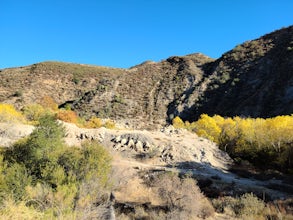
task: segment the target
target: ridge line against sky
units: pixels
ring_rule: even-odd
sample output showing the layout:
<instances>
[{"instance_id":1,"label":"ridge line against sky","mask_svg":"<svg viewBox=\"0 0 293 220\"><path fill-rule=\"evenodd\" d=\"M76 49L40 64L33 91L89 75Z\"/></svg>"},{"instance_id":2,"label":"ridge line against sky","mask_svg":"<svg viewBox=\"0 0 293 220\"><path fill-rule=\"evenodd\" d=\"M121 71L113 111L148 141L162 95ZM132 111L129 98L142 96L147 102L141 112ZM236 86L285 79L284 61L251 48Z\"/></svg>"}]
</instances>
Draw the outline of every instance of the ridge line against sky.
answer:
<instances>
[{"instance_id":1,"label":"ridge line against sky","mask_svg":"<svg viewBox=\"0 0 293 220\"><path fill-rule=\"evenodd\" d=\"M0 69L11 67L22 66L44 61L58 61L126 68L133 66L148 60L159 61L174 55L184 55L199 52L216 59L237 45L249 40L253 40L283 27L287 27L293 24L293 0L261 0L257 1L249 0L207 0L203 1L191 0L126 0L122 1L116 0L101 1L93 0L26 0L1 0L0 5L1 10L0 17Z\"/></svg>"}]
</instances>

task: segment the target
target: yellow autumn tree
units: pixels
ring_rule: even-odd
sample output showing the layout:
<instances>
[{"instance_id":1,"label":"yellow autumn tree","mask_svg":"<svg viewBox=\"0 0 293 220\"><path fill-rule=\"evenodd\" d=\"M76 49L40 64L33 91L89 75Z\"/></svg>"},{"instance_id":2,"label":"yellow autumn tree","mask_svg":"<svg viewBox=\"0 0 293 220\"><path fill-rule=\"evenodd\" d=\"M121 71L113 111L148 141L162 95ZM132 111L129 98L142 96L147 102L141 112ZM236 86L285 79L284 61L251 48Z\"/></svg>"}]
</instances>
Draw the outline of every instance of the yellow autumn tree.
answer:
<instances>
[{"instance_id":1,"label":"yellow autumn tree","mask_svg":"<svg viewBox=\"0 0 293 220\"><path fill-rule=\"evenodd\" d=\"M282 145L293 142L293 117L287 116L277 116L277 117L269 119L268 118L266 123L269 142L270 145L278 152L280 152Z\"/></svg>"},{"instance_id":2,"label":"yellow autumn tree","mask_svg":"<svg viewBox=\"0 0 293 220\"><path fill-rule=\"evenodd\" d=\"M54 99L50 96L47 95L47 96L42 97L39 103L41 105L46 109L52 110L53 111L57 111L58 109L58 105Z\"/></svg>"},{"instance_id":3,"label":"yellow autumn tree","mask_svg":"<svg viewBox=\"0 0 293 220\"><path fill-rule=\"evenodd\" d=\"M75 125L78 121L78 117L76 113L74 111L70 110L60 109L59 111L58 109L57 115L57 119L67 122L71 123L75 123Z\"/></svg>"},{"instance_id":4,"label":"yellow autumn tree","mask_svg":"<svg viewBox=\"0 0 293 220\"><path fill-rule=\"evenodd\" d=\"M202 114L199 120L195 122L195 131L198 135L206 138L217 143L219 143L219 138L221 133L221 129L214 118L209 116L206 114Z\"/></svg>"},{"instance_id":5,"label":"yellow autumn tree","mask_svg":"<svg viewBox=\"0 0 293 220\"><path fill-rule=\"evenodd\" d=\"M113 120L107 119L109 120L106 120L105 124L103 126L106 128L110 129L114 129L115 127L115 122Z\"/></svg>"},{"instance_id":6,"label":"yellow autumn tree","mask_svg":"<svg viewBox=\"0 0 293 220\"><path fill-rule=\"evenodd\" d=\"M253 147L255 140L254 123L254 119L248 118L244 119L239 117L236 117L233 119L236 123L236 129L239 135L236 145L237 145L235 149L237 151L241 152L243 149L246 150L251 147Z\"/></svg>"},{"instance_id":7,"label":"yellow autumn tree","mask_svg":"<svg viewBox=\"0 0 293 220\"><path fill-rule=\"evenodd\" d=\"M253 129L254 129L255 139L255 147L259 149L261 149L265 147L269 147L269 143L270 135L268 130L268 126L267 125L268 119L256 118L254 122Z\"/></svg>"},{"instance_id":8,"label":"yellow autumn tree","mask_svg":"<svg viewBox=\"0 0 293 220\"><path fill-rule=\"evenodd\" d=\"M219 147L229 153L233 157L248 160L258 166L265 168L269 167L283 170L287 172L293 172L293 115L281 116L266 119L258 118L255 119L251 118L244 118L238 117L230 118L226 118L216 115L211 117L203 113L198 121L195 122L195 130L198 135L209 139L219 144Z\"/></svg>"},{"instance_id":9,"label":"yellow autumn tree","mask_svg":"<svg viewBox=\"0 0 293 220\"><path fill-rule=\"evenodd\" d=\"M15 123L19 122L21 123L25 122L25 120L24 116L11 105L9 104L0 103L0 122L11 123Z\"/></svg>"},{"instance_id":10,"label":"yellow autumn tree","mask_svg":"<svg viewBox=\"0 0 293 220\"><path fill-rule=\"evenodd\" d=\"M239 137L239 132L237 128L236 123L232 118L227 118L219 125L221 129L221 132L219 136L219 145L222 150L229 152L235 147L235 143L236 143Z\"/></svg>"},{"instance_id":11,"label":"yellow autumn tree","mask_svg":"<svg viewBox=\"0 0 293 220\"><path fill-rule=\"evenodd\" d=\"M176 116L172 121L172 125L176 128L185 128L185 125L182 119L178 116Z\"/></svg>"},{"instance_id":12,"label":"yellow autumn tree","mask_svg":"<svg viewBox=\"0 0 293 220\"><path fill-rule=\"evenodd\" d=\"M85 127L88 128L99 128L103 126L103 123L101 119L96 117L91 117L87 123L86 121Z\"/></svg>"}]
</instances>

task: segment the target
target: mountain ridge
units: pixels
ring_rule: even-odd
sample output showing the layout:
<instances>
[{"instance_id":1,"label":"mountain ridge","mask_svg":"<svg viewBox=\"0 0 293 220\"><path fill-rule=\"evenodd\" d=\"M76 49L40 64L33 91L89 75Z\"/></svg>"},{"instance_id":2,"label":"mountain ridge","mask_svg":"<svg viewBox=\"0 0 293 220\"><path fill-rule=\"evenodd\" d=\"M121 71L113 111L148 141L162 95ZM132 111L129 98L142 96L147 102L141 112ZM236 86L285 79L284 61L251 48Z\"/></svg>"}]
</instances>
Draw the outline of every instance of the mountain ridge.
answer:
<instances>
[{"instance_id":1,"label":"mountain ridge","mask_svg":"<svg viewBox=\"0 0 293 220\"><path fill-rule=\"evenodd\" d=\"M172 56L160 62L147 61L127 69L95 66L57 62L44 62L24 67L0 69L0 102L10 103L21 109L26 104L39 102L47 95L51 96L60 106L70 105L72 109L78 112L80 116L87 118L94 116L105 118L110 118L132 124L136 127L144 127L151 128L156 125L161 125L169 122L176 116L180 116L183 120L194 121L203 113L212 114L219 114L223 116L268 117L293 113L293 25L265 35L255 40L246 41L227 52L217 59L210 58L200 53L191 54L184 56Z\"/></svg>"}]
</instances>

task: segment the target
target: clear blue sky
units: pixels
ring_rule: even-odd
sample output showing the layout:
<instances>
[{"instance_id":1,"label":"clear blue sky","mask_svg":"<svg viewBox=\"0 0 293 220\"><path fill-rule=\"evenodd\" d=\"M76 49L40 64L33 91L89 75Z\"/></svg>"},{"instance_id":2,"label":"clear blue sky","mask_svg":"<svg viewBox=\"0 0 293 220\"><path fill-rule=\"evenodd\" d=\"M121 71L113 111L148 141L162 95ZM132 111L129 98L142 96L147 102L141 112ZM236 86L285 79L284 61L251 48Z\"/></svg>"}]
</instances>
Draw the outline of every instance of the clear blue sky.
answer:
<instances>
[{"instance_id":1,"label":"clear blue sky","mask_svg":"<svg viewBox=\"0 0 293 220\"><path fill-rule=\"evenodd\" d=\"M60 61L117 67L130 67L146 60L160 61L174 55L183 55L200 52L217 59L223 53L244 41L254 39L280 28L289 26L293 24L293 0L103 0L0 0L0 68L28 65L43 61Z\"/></svg>"}]
</instances>

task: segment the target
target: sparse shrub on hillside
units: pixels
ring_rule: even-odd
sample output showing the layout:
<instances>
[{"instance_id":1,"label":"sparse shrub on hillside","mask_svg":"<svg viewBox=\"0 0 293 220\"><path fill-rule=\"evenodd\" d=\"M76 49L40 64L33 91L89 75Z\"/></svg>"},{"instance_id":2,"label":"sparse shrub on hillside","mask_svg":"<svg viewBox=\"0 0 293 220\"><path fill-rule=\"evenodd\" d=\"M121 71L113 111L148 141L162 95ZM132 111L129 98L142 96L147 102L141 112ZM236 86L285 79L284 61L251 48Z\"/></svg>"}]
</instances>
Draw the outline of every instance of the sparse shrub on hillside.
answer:
<instances>
[{"instance_id":1,"label":"sparse shrub on hillside","mask_svg":"<svg viewBox=\"0 0 293 220\"><path fill-rule=\"evenodd\" d=\"M16 92L12 95L16 97L21 97L23 94L21 90L19 90L15 91Z\"/></svg>"},{"instance_id":2,"label":"sparse shrub on hillside","mask_svg":"<svg viewBox=\"0 0 293 220\"><path fill-rule=\"evenodd\" d=\"M196 184L195 180L190 178L179 178L177 174L169 172L167 173L159 174L150 176L150 182L146 181L149 186L157 189L157 193L166 204L168 208L169 212L167 214L166 219L204 219L213 215L214 211L212 206L208 200L204 197L199 188Z\"/></svg>"},{"instance_id":3,"label":"sparse shrub on hillside","mask_svg":"<svg viewBox=\"0 0 293 220\"><path fill-rule=\"evenodd\" d=\"M233 49L230 56L231 56L233 60L238 61L244 57L244 47L243 49L241 45L239 45Z\"/></svg>"},{"instance_id":4,"label":"sparse shrub on hillside","mask_svg":"<svg viewBox=\"0 0 293 220\"><path fill-rule=\"evenodd\" d=\"M25 122L25 119L21 113L22 112L17 111L14 107L14 106L7 104L0 103L0 122L9 123L21 123Z\"/></svg>"},{"instance_id":5,"label":"sparse shrub on hillside","mask_svg":"<svg viewBox=\"0 0 293 220\"><path fill-rule=\"evenodd\" d=\"M219 78L219 82L222 84L226 83L229 79L230 81L230 76L229 72L223 72L221 76Z\"/></svg>"},{"instance_id":6,"label":"sparse shrub on hillside","mask_svg":"<svg viewBox=\"0 0 293 220\"><path fill-rule=\"evenodd\" d=\"M117 94L118 95L114 95L113 100L113 102L123 104L125 104L125 101L121 95Z\"/></svg>"},{"instance_id":7,"label":"sparse shrub on hillside","mask_svg":"<svg viewBox=\"0 0 293 220\"><path fill-rule=\"evenodd\" d=\"M224 197L212 200L212 203L215 209L218 213L224 213L232 217L237 217L243 219L265 219L265 215L264 211L265 207L265 203L256 197L256 196L251 193L247 193L238 198L228 197Z\"/></svg>"},{"instance_id":8,"label":"sparse shrub on hillside","mask_svg":"<svg viewBox=\"0 0 293 220\"><path fill-rule=\"evenodd\" d=\"M241 45L238 45L232 50L230 55L235 61L254 59L264 56L267 51L272 45L267 42L265 48L262 44L261 41L247 41Z\"/></svg>"},{"instance_id":9,"label":"sparse shrub on hillside","mask_svg":"<svg viewBox=\"0 0 293 220\"><path fill-rule=\"evenodd\" d=\"M69 104L67 103L64 108L66 110L72 110L71 107L72 107L71 104Z\"/></svg>"},{"instance_id":10,"label":"sparse shrub on hillside","mask_svg":"<svg viewBox=\"0 0 293 220\"><path fill-rule=\"evenodd\" d=\"M241 196L239 202L240 212L239 210L239 215L246 218L252 216L254 217L261 216L265 207L265 203L259 199L254 195L252 193L248 193Z\"/></svg>"},{"instance_id":11,"label":"sparse shrub on hillside","mask_svg":"<svg viewBox=\"0 0 293 220\"><path fill-rule=\"evenodd\" d=\"M78 73L74 73L73 75L72 82L77 85L77 83L78 85L81 80L79 79L81 78Z\"/></svg>"}]
</instances>

